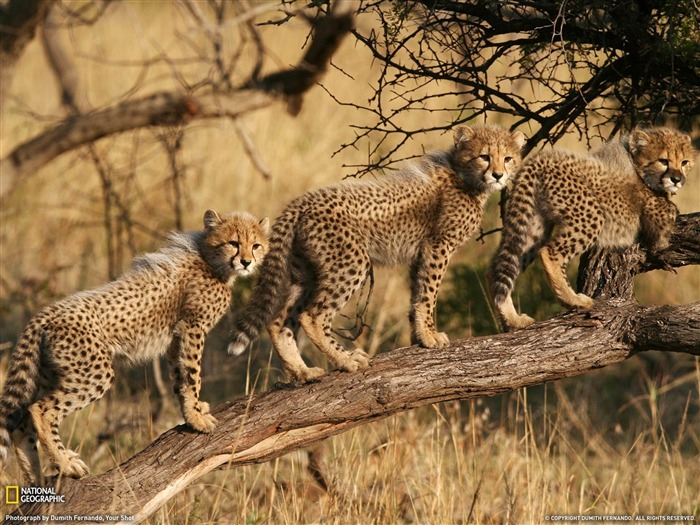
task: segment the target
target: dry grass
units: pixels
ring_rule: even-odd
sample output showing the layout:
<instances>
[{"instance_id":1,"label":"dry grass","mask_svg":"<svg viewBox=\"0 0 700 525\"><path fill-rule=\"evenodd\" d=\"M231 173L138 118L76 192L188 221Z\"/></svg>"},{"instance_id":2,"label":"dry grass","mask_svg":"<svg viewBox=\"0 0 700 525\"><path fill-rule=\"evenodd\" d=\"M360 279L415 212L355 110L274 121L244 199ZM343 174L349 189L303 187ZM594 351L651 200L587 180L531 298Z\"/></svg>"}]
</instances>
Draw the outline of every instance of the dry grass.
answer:
<instances>
[{"instance_id":1,"label":"dry grass","mask_svg":"<svg viewBox=\"0 0 700 525\"><path fill-rule=\"evenodd\" d=\"M629 362L614 369L588 374L585 387L576 379L511 393L499 398L446 403L401 414L330 439L311 450L301 450L266 464L209 474L165 505L148 523L267 523L274 524L321 523L343 524L444 523L538 523L551 514L615 515L620 514L643 515L649 514L698 515L700 508L698 390L700 386L700 366L676 373L674 382L662 385L660 377L648 377L641 362ZM155 429L148 414L148 398L141 392L129 395L121 385L103 401L68 419L63 428L66 441L88 459L94 472L104 471L129 458L180 417L175 411L167 413ZM627 401L613 411L599 391L626 376L643 378L623 395ZM107 442L97 443L96 433L121 426ZM685 397L689 403L678 406L677 401ZM94 429L84 435L78 431L82 428ZM319 484L318 470L326 487Z\"/></svg>"},{"instance_id":2,"label":"dry grass","mask_svg":"<svg viewBox=\"0 0 700 525\"><path fill-rule=\"evenodd\" d=\"M338 436L313 449L328 487L325 491L310 472L308 451L298 452L268 464L208 475L165 506L151 523L539 523L546 514L700 514L700 399L700 366L696 360L652 356L552 386L516 392L491 400L444 404L407 413ZM281 106L247 116L243 121L274 177L266 182L247 157L230 121L188 125L178 159L184 172L183 224L198 229L204 209L246 209L257 215L276 216L291 198L311 188L338 181L350 171L342 166L367 160L362 151L333 152L353 135L349 125L368 118L347 107L338 107L320 88L313 89L297 119L287 115ZM106 281L108 273L103 189L93 163L82 151L56 160L29 179L0 209L0 343L13 342L30 314L53 298ZM76 52L79 75L93 107L117 101L134 86L136 95L178 86L168 64L159 62L146 69L133 64L162 52L175 59L194 56L190 40L211 56L205 34L189 24L181 9L159 2L117 2L97 24L70 31L70 47ZM122 269L135 252L153 248L175 223L172 179L161 138L177 130L143 130L99 141L97 149L132 221L112 215L116 264ZM150 371L127 373L105 399L66 420L62 434L89 460L93 473L103 472L131 456L161 432L180 421L179 412L170 405L156 424L150 417ZM33 42L21 62L0 125L1 155L62 116L57 88L38 43ZM225 357L215 337L207 357L204 396L215 401L238 395L257 383L257 390L266 388L279 375L264 343L257 348L250 363ZM374 329L359 342L371 352L407 343L405 270L379 270L370 315ZM323 84L345 100L367 99L373 75L368 54L348 39L335 61L352 79L331 68ZM700 299L700 269L687 267L675 275L661 271L638 279L638 296L643 303L684 303ZM262 35L272 57L267 69L296 62L307 30L303 23L293 22L281 28L263 28ZM683 213L700 209L700 180L697 167L677 203ZM482 264L494 250L494 237L457 255L454 263ZM208 76L212 64L194 59L178 66L189 81ZM410 146L409 154L449 145L451 137L434 135ZM233 26L223 32L225 49L236 49L238 34ZM249 71L251 59L244 55L236 71L240 80ZM4 381L8 352L1 352L0 383ZM494 201L485 226L497 223ZM420 115L420 124L430 125L431 116ZM110 437L100 443L101 431Z\"/></svg>"}]
</instances>

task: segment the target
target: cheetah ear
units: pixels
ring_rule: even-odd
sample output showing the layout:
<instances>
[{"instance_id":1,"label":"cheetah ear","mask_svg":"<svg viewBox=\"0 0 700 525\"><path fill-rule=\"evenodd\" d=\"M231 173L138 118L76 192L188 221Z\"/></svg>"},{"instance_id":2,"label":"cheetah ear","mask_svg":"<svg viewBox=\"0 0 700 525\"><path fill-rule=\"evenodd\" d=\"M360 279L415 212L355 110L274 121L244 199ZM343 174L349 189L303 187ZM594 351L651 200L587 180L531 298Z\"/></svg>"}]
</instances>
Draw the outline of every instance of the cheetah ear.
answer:
<instances>
[{"instance_id":1,"label":"cheetah ear","mask_svg":"<svg viewBox=\"0 0 700 525\"><path fill-rule=\"evenodd\" d=\"M205 212L203 220L205 228L211 228L215 226L221 222L221 218L216 211L210 209Z\"/></svg>"},{"instance_id":2,"label":"cheetah ear","mask_svg":"<svg viewBox=\"0 0 700 525\"><path fill-rule=\"evenodd\" d=\"M268 217L264 217L259 223L263 231L266 235L269 235L270 231L270 222Z\"/></svg>"},{"instance_id":3,"label":"cheetah ear","mask_svg":"<svg viewBox=\"0 0 700 525\"><path fill-rule=\"evenodd\" d=\"M639 129L634 129L629 137L630 150L634 153L638 151L649 143L650 139L649 135L645 132Z\"/></svg>"},{"instance_id":4,"label":"cheetah ear","mask_svg":"<svg viewBox=\"0 0 700 525\"><path fill-rule=\"evenodd\" d=\"M512 137L518 147L518 148L522 149L526 142L526 137L523 132L517 130L512 133Z\"/></svg>"},{"instance_id":5,"label":"cheetah ear","mask_svg":"<svg viewBox=\"0 0 700 525\"><path fill-rule=\"evenodd\" d=\"M454 142L456 147L459 147L462 142L466 142L474 138L476 132L471 128L467 126L457 126L454 131Z\"/></svg>"}]
</instances>

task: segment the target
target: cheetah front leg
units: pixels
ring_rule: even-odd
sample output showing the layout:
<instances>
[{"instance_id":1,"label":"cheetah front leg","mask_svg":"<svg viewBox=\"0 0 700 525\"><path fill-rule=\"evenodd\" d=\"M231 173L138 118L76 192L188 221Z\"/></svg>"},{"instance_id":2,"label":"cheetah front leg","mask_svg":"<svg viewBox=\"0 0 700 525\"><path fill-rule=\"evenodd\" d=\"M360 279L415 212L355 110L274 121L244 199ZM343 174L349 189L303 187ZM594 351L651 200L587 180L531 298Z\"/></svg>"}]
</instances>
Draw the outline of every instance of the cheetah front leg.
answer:
<instances>
[{"instance_id":1,"label":"cheetah front leg","mask_svg":"<svg viewBox=\"0 0 700 525\"><path fill-rule=\"evenodd\" d=\"M201 387L201 361L207 330L197 325L192 326L183 320L176 325L175 336L167 355L174 383L174 392L178 398L185 421L191 428L204 433L209 433L215 428L217 421L210 413L209 405L199 399Z\"/></svg>"},{"instance_id":2,"label":"cheetah front leg","mask_svg":"<svg viewBox=\"0 0 700 525\"><path fill-rule=\"evenodd\" d=\"M411 309L409 315L412 330L411 337L412 344L418 344L426 348L442 348L450 344L447 334L437 331L434 320L436 301L440 284L444 276L452 251L447 245L441 244L434 245L426 245L418 258L411 267Z\"/></svg>"},{"instance_id":3,"label":"cheetah front leg","mask_svg":"<svg viewBox=\"0 0 700 525\"><path fill-rule=\"evenodd\" d=\"M657 198L646 204L641 217L641 231L643 240L648 249L654 257L669 246L671 235L675 226L678 210L674 204L663 199Z\"/></svg>"}]
</instances>

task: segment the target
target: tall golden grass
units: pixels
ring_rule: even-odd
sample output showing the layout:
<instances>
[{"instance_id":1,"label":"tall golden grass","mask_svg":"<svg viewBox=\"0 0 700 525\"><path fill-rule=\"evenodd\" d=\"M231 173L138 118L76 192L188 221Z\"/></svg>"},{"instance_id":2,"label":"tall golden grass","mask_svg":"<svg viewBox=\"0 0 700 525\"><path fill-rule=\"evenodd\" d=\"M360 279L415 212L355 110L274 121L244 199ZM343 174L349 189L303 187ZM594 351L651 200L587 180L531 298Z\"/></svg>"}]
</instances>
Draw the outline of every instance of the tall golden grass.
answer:
<instances>
[{"instance_id":1,"label":"tall golden grass","mask_svg":"<svg viewBox=\"0 0 700 525\"><path fill-rule=\"evenodd\" d=\"M311 468L318 459L326 488L322 487L310 468L309 451L300 451L265 465L209 474L166 505L151 521L153 523L541 523L547 514L700 514L700 365L697 360L650 356L577 379L475 402L452 402L406 413L332 438L311 452ZM365 151L345 150L333 157L340 144L352 138L351 123L368 123L371 117L346 106L339 106L320 88L313 88L300 115L292 119L280 105L241 119L273 176L265 180L244 152L232 121L199 122L184 127L183 145L177 157L184 174L182 220L186 228L198 228L205 209L246 209L259 216L275 216L297 194L341 179L352 171L342 167L367 160ZM57 297L105 282L108 278L104 191L93 160L83 150L60 157L34 175L5 203L0 211L0 383L4 382L9 350L31 313ZM160 2L116 2L94 25L65 29L70 49L74 52L81 85L93 108L162 89L181 89L173 71L176 68L189 83L211 75L211 61L192 58L198 54L211 58L211 44L202 28L194 24L180 5ZM120 269L138 252L153 249L175 224L173 182L162 140L180 130L145 129L101 140L95 146L131 221L111 215L113 257ZM61 429L68 443L89 460L93 474L113 468L181 418L171 404L155 422L151 417L153 383L150 370L125 371L115 389L102 400L68 419ZM0 124L0 155L64 117L58 89L37 39L23 55ZM223 356L223 343L214 336L206 355L204 397L214 400L265 389L281 376L266 344L258 345L248 362ZM408 343L406 272L402 269L380 269L368 318L373 328L359 342L371 352ZM366 51L348 38L333 62L353 77L331 68L322 83L342 100L365 101L378 68ZM637 295L642 303L683 303L700 299L700 270L688 267L674 275L663 271L637 278ZM268 71L297 62L308 28L300 21L259 28L270 57ZM494 235L462 251L451 264L483 265L495 248ZM700 209L700 178L696 169L676 202L683 213ZM451 136L434 134L408 144L407 156L451 144ZM223 26L223 48L230 53L240 44L240 29L232 24ZM253 57L244 53L234 71L234 80L242 81L252 68ZM415 127L442 124L434 114L405 116ZM498 224L495 200L490 204L486 228ZM158 59L147 67L142 64L145 58L167 55L173 63ZM6 473L1 485L18 478L13 468ZM459 290L463 294L482 295L482 290ZM468 326L452 336L470 335ZM320 359L306 344L310 360ZM358 20L362 28L374 23L371 20Z\"/></svg>"}]
</instances>

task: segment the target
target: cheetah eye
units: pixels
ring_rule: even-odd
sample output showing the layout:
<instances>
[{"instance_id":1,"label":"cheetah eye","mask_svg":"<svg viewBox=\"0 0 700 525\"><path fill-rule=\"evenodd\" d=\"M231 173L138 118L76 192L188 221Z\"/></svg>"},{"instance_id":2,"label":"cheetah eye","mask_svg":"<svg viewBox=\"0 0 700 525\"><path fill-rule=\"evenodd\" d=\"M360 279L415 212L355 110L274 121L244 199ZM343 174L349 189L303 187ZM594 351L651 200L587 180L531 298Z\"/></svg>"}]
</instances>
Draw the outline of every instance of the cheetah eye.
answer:
<instances>
[{"instance_id":1,"label":"cheetah eye","mask_svg":"<svg viewBox=\"0 0 700 525\"><path fill-rule=\"evenodd\" d=\"M253 244L253 250L257 250L263 247L262 246L262 245L258 243L254 243L256 244Z\"/></svg>"},{"instance_id":2,"label":"cheetah eye","mask_svg":"<svg viewBox=\"0 0 700 525\"><path fill-rule=\"evenodd\" d=\"M478 157L485 162L490 162L490 156L487 154L483 154Z\"/></svg>"},{"instance_id":3,"label":"cheetah eye","mask_svg":"<svg viewBox=\"0 0 700 525\"><path fill-rule=\"evenodd\" d=\"M235 248L239 248L239 246L240 246L238 241L236 241L232 240L228 242L228 244Z\"/></svg>"},{"instance_id":4,"label":"cheetah eye","mask_svg":"<svg viewBox=\"0 0 700 525\"><path fill-rule=\"evenodd\" d=\"M690 164L690 161L688 160L684 160L681 162L681 166L685 168L686 167Z\"/></svg>"},{"instance_id":5,"label":"cheetah eye","mask_svg":"<svg viewBox=\"0 0 700 525\"><path fill-rule=\"evenodd\" d=\"M504 158L504 162L507 163L509 163L513 161L513 158L509 156L507 156Z\"/></svg>"},{"instance_id":6,"label":"cheetah eye","mask_svg":"<svg viewBox=\"0 0 700 525\"><path fill-rule=\"evenodd\" d=\"M665 167L668 167L669 165L669 159L664 158L660 158L659 160L658 158L658 163Z\"/></svg>"}]
</instances>

